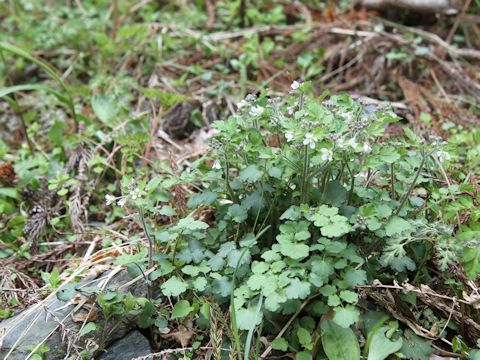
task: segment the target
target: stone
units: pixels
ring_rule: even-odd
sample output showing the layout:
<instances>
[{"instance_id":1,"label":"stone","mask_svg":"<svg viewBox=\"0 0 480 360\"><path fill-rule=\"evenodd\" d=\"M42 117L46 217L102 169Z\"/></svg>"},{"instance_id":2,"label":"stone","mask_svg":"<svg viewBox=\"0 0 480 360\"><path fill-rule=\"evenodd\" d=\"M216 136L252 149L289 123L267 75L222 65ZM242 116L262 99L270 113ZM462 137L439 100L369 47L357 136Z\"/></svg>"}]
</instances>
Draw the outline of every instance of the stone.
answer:
<instances>
[{"instance_id":1,"label":"stone","mask_svg":"<svg viewBox=\"0 0 480 360\"><path fill-rule=\"evenodd\" d=\"M74 316L83 312L84 316L89 313L79 305L70 301L65 302L58 299L55 295L51 294L41 303L32 305L20 313L0 323L0 359L9 360L23 360L27 358L32 348L42 343L50 349L44 356L44 360L52 360L63 359L67 355L74 355L83 349L87 343L96 351L125 336L135 325L135 321L121 319L114 317L106 321L99 308L95 321L96 330L82 337L78 335L83 322ZM125 269L115 273L106 272L94 279L85 280L77 284L76 289L97 284L102 280L107 282L106 289L123 293L131 292L136 297L145 297L147 293L147 288L145 281L141 280L133 282ZM102 334L108 334L107 338Z\"/></svg>"},{"instance_id":2,"label":"stone","mask_svg":"<svg viewBox=\"0 0 480 360\"><path fill-rule=\"evenodd\" d=\"M131 360L135 358L147 355L153 352L148 339L137 330L134 330L121 339L116 341L105 350L98 358L98 360Z\"/></svg>"}]
</instances>

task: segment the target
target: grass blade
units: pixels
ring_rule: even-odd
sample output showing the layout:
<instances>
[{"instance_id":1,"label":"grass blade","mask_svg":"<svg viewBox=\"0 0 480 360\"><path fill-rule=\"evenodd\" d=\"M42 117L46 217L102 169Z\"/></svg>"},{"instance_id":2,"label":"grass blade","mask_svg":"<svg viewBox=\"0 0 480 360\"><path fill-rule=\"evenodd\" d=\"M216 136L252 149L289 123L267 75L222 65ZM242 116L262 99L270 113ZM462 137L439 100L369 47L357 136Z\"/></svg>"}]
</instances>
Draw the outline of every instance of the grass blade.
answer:
<instances>
[{"instance_id":1,"label":"grass blade","mask_svg":"<svg viewBox=\"0 0 480 360\"><path fill-rule=\"evenodd\" d=\"M53 94L69 107L73 120L76 132L78 129L78 122L72 97L68 87L55 70L55 69L45 62L22 49L7 42L0 42L0 52L4 51L21 57L37 65L49 75L49 77L56 81L64 91L66 95L61 94L48 87L42 87L41 89L49 92ZM33 85L16 85L24 88L21 90L38 90L39 88L34 88ZM13 87L0 90L0 94L2 92L8 91L8 89L15 88L15 86L11 86ZM13 91L5 93L5 95L12 92Z\"/></svg>"}]
</instances>

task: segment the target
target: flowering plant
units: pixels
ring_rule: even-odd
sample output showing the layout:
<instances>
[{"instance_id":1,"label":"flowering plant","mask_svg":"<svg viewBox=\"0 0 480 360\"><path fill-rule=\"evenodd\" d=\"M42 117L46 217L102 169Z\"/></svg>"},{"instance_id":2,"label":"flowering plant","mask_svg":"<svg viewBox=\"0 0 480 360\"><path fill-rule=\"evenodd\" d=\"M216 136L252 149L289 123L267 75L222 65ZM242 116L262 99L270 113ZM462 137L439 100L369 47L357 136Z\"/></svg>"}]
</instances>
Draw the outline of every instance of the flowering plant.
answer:
<instances>
[{"instance_id":1,"label":"flowering plant","mask_svg":"<svg viewBox=\"0 0 480 360\"><path fill-rule=\"evenodd\" d=\"M408 277L417 269L418 259L432 249L430 242L434 241L437 265L444 270L459 258L461 249L450 246L454 228L442 221L436 208L428 202L428 194L437 188L431 180L444 172L450 159L443 143L435 139L427 143L406 128L404 136L391 139L385 136L386 127L400 119L387 107L383 108L342 95L309 97L309 85L295 82L288 97L281 99L250 95L238 104L238 113L213 125L219 134L211 141L211 152L176 179L165 181L154 178L146 185L126 184L122 197L107 196L108 203L149 209L149 213L176 216L170 224L152 230L155 245L162 253L150 252L149 265L155 259L156 267L149 280L163 279L160 289L164 296L192 298L189 293L212 296L230 310L235 345L241 353L239 330L253 331L257 324L267 321L274 323L284 315L296 313L309 302L308 317L331 317L330 328L345 332L360 319L358 287L374 279L382 281ZM157 204L155 190L183 182L200 190L188 198L187 210L173 203L162 206ZM316 329L308 322L295 324L284 336L299 353L312 353L316 345L310 334ZM200 312L200 318L209 316L184 299L176 303L182 307L182 319ZM418 215L426 208L432 213L429 218ZM206 211L215 216L207 220L200 215ZM141 211L143 227L148 236L148 230Z\"/></svg>"}]
</instances>

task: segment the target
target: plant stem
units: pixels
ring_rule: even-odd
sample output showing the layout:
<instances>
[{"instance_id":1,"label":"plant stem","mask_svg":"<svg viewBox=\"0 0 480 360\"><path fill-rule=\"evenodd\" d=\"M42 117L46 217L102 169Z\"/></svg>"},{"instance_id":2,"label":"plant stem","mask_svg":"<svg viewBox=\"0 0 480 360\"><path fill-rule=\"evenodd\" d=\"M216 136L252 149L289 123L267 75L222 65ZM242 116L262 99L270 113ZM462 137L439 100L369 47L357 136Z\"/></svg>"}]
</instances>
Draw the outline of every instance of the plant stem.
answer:
<instances>
[{"instance_id":1,"label":"plant stem","mask_svg":"<svg viewBox=\"0 0 480 360\"><path fill-rule=\"evenodd\" d=\"M148 269L151 269L153 267L154 245L153 241L147 228L145 220L143 208L140 206L138 206L139 213L142 226L143 229L148 241ZM152 288L150 283L147 278L147 283L148 299L151 299L153 294L152 293Z\"/></svg>"},{"instance_id":2,"label":"plant stem","mask_svg":"<svg viewBox=\"0 0 480 360\"><path fill-rule=\"evenodd\" d=\"M228 192L231 198L231 199L234 203L238 203L238 201L234 193L232 188L230 187L229 178L229 167L228 160L226 154L225 155L225 184Z\"/></svg>"},{"instance_id":3,"label":"plant stem","mask_svg":"<svg viewBox=\"0 0 480 360\"><path fill-rule=\"evenodd\" d=\"M348 162L345 163L348 172L349 172L351 179L350 189L349 192L347 200L347 205L349 205L351 201L352 196L353 196L355 181L355 177L353 174L353 173L348 164Z\"/></svg>"},{"instance_id":4,"label":"plant stem","mask_svg":"<svg viewBox=\"0 0 480 360\"><path fill-rule=\"evenodd\" d=\"M398 208L397 209L394 215L396 216L399 214L405 203L408 198L413 190L414 186L415 186L421 171L422 171L427 156L422 152L422 159L418 169L412 182L407 192L403 197Z\"/></svg>"},{"instance_id":5,"label":"plant stem","mask_svg":"<svg viewBox=\"0 0 480 360\"><path fill-rule=\"evenodd\" d=\"M307 171L308 173L309 162L308 149L308 145L304 145L304 155L302 172L301 187L301 203L306 203L308 200L308 191L307 193L308 181L309 181Z\"/></svg>"},{"instance_id":6,"label":"plant stem","mask_svg":"<svg viewBox=\"0 0 480 360\"><path fill-rule=\"evenodd\" d=\"M395 200L395 195L394 178L394 163L392 163L390 168L391 182L391 196L392 200Z\"/></svg>"}]
</instances>

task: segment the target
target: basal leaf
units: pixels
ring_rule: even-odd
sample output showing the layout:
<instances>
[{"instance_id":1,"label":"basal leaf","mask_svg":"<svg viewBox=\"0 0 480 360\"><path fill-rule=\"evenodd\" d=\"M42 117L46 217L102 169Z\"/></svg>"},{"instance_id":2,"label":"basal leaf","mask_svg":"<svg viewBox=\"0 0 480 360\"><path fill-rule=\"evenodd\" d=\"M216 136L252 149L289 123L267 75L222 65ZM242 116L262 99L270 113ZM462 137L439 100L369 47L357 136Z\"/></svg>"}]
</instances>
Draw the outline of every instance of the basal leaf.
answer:
<instances>
[{"instance_id":1,"label":"basal leaf","mask_svg":"<svg viewBox=\"0 0 480 360\"><path fill-rule=\"evenodd\" d=\"M352 329L339 326L332 320L321 320L321 325L322 335L321 340L323 349L329 360L360 360L360 347L357 339Z\"/></svg>"}]
</instances>

